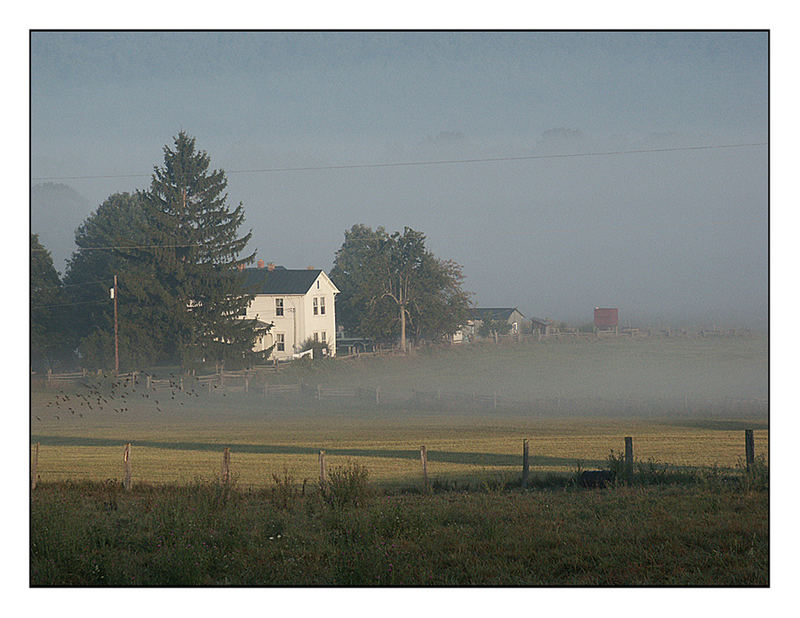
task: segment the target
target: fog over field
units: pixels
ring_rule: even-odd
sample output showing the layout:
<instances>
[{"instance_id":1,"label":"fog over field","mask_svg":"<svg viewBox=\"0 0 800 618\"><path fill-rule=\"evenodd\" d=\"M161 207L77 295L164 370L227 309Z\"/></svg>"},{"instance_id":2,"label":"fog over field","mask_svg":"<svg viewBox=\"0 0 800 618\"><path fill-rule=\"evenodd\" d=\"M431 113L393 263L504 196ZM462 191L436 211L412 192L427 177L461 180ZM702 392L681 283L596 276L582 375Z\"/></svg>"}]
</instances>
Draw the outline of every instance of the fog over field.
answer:
<instances>
[{"instance_id":1,"label":"fog over field","mask_svg":"<svg viewBox=\"0 0 800 618\"><path fill-rule=\"evenodd\" d=\"M358 223L395 230L408 226L424 232L435 255L460 262L477 306L516 306L526 315L586 324L596 306L619 307L621 324L767 329L767 156L768 36L766 32L708 32L304 33L34 32L31 36L31 222L61 272L73 248L71 232L111 193L146 188L163 149L181 129L187 131L228 176L229 203L243 202L253 250L262 258L294 269L312 265L329 271L345 230Z\"/></svg>"},{"instance_id":2,"label":"fog over field","mask_svg":"<svg viewBox=\"0 0 800 618\"><path fill-rule=\"evenodd\" d=\"M742 430L755 429L755 451L766 458L769 451L766 339L762 337L731 338L466 345L420 351L408 357L390 356L295 364L274 375L263 370L251 375L246 393L241 379L229 374L223 384L184 379L160 370L148 389L144 373L138 379L88 376L78 385L34 386L31 403L31 441L40 444L42 479L104 479L118 476L120 446L131 441L135 451L138 480L187 483L197 478L214 478L222 448L230 446L242 485L269 486L272 474L286 469L299 480L318 475L317 450L326 449L331 467L355 460L368 467L376 483L414 483L418 479L419 445L426 445L435 477L479 479L494 474L512 475L518 470L522 439L531 438L534 469L542 473L574 471L577 465L601 467L611 450L621 452L624 436L634 436L638 461L654 460L674 466L720 466L732 470L742 456ZM303 388L283 392L276 386L303 382Z\"/></svg>"}]
</instances>

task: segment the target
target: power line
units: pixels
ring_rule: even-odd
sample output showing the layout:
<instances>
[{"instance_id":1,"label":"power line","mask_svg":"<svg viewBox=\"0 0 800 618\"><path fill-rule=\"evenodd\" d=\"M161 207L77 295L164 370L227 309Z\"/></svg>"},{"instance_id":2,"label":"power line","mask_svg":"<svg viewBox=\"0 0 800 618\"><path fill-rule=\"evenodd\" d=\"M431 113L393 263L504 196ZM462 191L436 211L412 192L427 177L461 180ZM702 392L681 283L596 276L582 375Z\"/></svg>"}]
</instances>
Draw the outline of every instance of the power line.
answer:
<instances>
[{"instance_id":1,"label":"power line","mask_svg":"<svg viewBox=\"0 0 800 618\"><path fill-rule=\"evenodd\" d=\"M30 309L43 308L50 308L70 306L91 304L95 304L108 302L109 299L101 299L103 300L85 301L69 303L64 303L48 305L31 305Z\"/></svg>"},{"instance_id":2,"label":"power line","mask_svg":"<svg viewBox=\"0 0 800 618\"><path fill-rule=\"evenodd\" d=\"M176 244L174 245L141 245L119 246L84 247L77 247L76 250L111 250L134 249L170 248L176 248L199 247L203 244ZM31 252L47 252L47 249L31 249Z\"/></svg>"},{"instance_id":3,"label":"power line","mask_svg":"<svg viewBox=\"0 0 800 618\"><path fill-rule=\"evenodd\" d=\"M225 171L226 175L239 174L272 173L335 170L422 166L475 163L505 162L512 161L588 157L629 155L635 154L711 150L767 146L767 141L757 143L727 144L645 149L588 152L576 153L532 155L440 160L372 163L272 168L229 170ZM32 177L32 181L106 179L146 177L150 174L114 174L112 175L103 175Z\"/></svg>"},{"instance_id":4,"label":"power line","mask_svg":"<svg viewBox=\"0 0 800 618\"><path fill-rule=\"evenodd\" d=\"M62 283L60 287L70 287L101 284L109 285L110 282L106 280L94 280L96 281L91 281L76 283Z\"/></svg>"}]
</instances>

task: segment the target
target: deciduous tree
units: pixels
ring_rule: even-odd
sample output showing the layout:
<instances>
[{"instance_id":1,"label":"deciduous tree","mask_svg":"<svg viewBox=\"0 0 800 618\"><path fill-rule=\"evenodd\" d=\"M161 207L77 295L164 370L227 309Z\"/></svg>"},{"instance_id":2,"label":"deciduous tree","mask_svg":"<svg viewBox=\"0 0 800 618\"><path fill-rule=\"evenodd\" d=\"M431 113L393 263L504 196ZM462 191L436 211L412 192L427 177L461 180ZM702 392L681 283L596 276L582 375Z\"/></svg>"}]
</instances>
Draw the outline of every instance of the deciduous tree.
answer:
<instances>
[{"instance_id":1,"label":"deciduous tree","mask_svg":"<svg viewBox=\"0 0 800 618\"><path fill-rule=\"evenodd\" d=\"M414 338L439 339L455 331L467 318L469 295L461 289L463 278L460 266L454 262L437 259L425 246L425 234L407 227L402 232L387 233L382 227L375 230L363 225L355 225L345 233L345 241L337 253L331 275L341 292L337 297L337 316L342 316L342 321L360 334L380 339L399 338L401 350L406 351L409 335Z\"/></svg>"},{"instance_id":2,"label":"deciduous tree","mask_svg":"<svg viewBox=\"0 0 800 618\"><path fill-rule=\"evenodd\" d=\"M64 335L65 319L64 320L65 302L61 280L54 266L50 252L40 243L38 234L30 234L30 347L32 369L41 371L55 366L58 362L68 360L70 353L67 339Z\"/></svg>"}]
</instances>

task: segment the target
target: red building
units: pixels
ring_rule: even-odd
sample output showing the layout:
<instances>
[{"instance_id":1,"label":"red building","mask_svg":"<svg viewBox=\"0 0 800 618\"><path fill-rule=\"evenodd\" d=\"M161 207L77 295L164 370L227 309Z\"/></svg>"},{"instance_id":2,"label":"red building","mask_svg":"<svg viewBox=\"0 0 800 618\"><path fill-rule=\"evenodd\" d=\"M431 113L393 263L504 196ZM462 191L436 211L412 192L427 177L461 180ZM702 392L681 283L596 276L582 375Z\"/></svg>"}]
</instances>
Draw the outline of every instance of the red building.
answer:
<instances>
[{"instance_id":1,"label":"red building","mask_svg":"<svg viewBox=\"0 0 800 618\"><path fill-rule=\"evenodd\" d=\"M618 325L618 308L595 308L594 310L594 325L596 329L602 330L617 329Z\"/></svg>"}]
</instances>

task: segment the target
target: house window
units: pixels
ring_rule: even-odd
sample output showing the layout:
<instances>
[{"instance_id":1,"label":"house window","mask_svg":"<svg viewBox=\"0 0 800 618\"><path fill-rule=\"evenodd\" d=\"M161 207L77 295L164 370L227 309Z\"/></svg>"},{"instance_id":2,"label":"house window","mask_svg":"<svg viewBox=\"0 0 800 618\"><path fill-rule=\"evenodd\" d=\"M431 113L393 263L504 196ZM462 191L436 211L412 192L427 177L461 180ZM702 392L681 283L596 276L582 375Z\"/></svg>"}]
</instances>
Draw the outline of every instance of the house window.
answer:
<instances>
[{"instance_id":1,"label":"house window","mask_svg":"<svg viewBox=\"0 0 800 618\"><path fill-rule=\"evenodd\" d=\"M278 299L275 299L276 307L276 316L283 316L284 314L284 299L280 298L276 298Z\"/></svg>"},{"instance_id":2,"label":"house window","mask_svg":"<svg viewBox=\"0 0 800 618\"><path fill-rule=\"evenodd\" d=\"M325 310L325 297L320 297L320 313L321 315L325 315L326 311Z\"/></svg>"},{"instance_id":3,"label":"house window","mask_svg":"<svg viewBox=\"0 0 800 618\"><path fill-rule=\"evenodd\" d=\"M319 341L319 334L318 332L314 332L313 335L313 340L316 341L314 342Z\"/></svg>"},{"instance_id":4,"label":"house window","mask_svg":"<svg viewBox=\"0 0 800 618\"><path fill-rule=\"evenodd\" d=\"M318 299L317 297L313 297L313 313L314 315L318 315L319 310L318 305Z\"/></svg>"},{"instance_id":5,"label":"house window","mask_svg":"<svg viewBox=\"0 0 800 618\"><path fill-rule=\"evenodd\" d=\"M276 347L277 351L285 351L285 343L284 334L282 333L277 333L276 336Z\"/></svg>"},{"instance_id":6,"label":"house window","mask_svg":"<svg viewBox=\"0 0 800 618\"><path fill-rule=\"evenodd\" d=\"M324 344L326 341L326 331L322 331L321 334L321 340Z\"/></svg>"}]
</instances>

